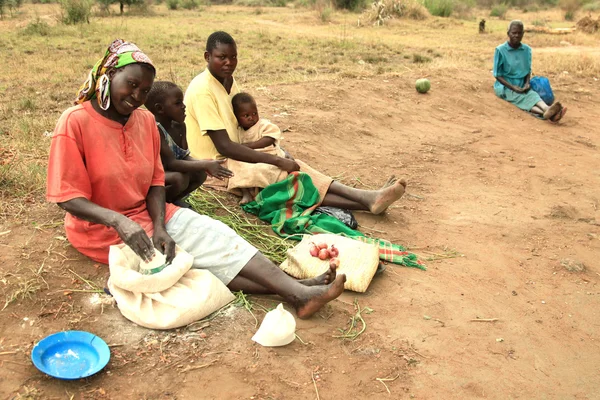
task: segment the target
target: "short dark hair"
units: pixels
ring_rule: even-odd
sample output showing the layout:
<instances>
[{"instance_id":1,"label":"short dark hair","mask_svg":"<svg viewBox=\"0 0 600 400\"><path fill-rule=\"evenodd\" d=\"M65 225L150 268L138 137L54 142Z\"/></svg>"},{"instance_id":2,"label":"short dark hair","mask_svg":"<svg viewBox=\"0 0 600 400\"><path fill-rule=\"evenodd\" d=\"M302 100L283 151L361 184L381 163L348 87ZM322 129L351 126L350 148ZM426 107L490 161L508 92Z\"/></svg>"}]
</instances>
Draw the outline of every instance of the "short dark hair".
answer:
<instances>
[{"instance_id":1,"label":"short dark hair","mask_svg":"<svg viewBox=\"0 0 600 400\"><path fill-rule=\"evenodd\" d=\"M146 108L154 114L156 110L155 109L155 104L161 104L164 102L167 92L174 88L179 88L175 83L168 81L155 81L150 91L147 96L145 104Z\"/></svg>"},{"instance_id":2,"label":"short dark hair","mask_svg":"<svg viewBox=\"0 0 600 400\"><path fill-rule=\"evenodd\" d=\"M507 31L511 31L509 30L514 26L520 27L523 29L524 29L524 25L522 21L518 20L512 20L509 24Z\"/></svg>"},{"instance_id":3,"label":"short dark hair","mask_svg":"<svg viewBox=\"0 0 600 400\"><path fill-rule=\"evenodd\" d=\"M217 47L219 43L229 45L236 45L235 41L231 35L226 32L222 31L216 31L209 36L207 40L206 47L206 51L210 53Z\"/></svg>"},{"instance_id":4,"label":"short dark hair","mask_svg":"<svg viewBox=\"0 0 600 400\"><path fill-rule=\"evenodd\" d=\"M234 114L237 114L237 112L239 108L242 104L255 104L255 100L254 99L249 93L241 92L237 94L232 98L232 103Z\"/></svg>"}]
</instances>

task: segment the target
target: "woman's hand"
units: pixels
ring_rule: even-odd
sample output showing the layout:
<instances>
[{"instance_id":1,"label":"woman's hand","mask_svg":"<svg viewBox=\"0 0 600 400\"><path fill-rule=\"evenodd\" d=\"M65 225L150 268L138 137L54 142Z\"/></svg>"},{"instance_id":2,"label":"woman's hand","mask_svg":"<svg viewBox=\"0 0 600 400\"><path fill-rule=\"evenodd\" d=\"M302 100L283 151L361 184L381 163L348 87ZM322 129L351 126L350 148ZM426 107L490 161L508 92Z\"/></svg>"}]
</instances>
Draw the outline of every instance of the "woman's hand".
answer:
<instances>
[{"instance_id":1,"label":"woman's hand","mask_svg":"<svg viewBox=\"0 0 600 400\"><path fill-rule=\"evenodd\" d=\"M169 263L172 261L175 256L175 242L166 231L163 227L155 230L152 239L155 248L156 248L162 253L166 255L166 262Z\"/></svg>"},{"instance_id":2,"label":"woman's hand","mask_svg":"<svg viewBox=\"0 0 600 400\"><path fill-rule=\"evenodd\" d=\"M215 160L209 162L206 168L206 171L209 175L221 180L233 177L233 172L226 168L222 166L227 160Z\"/></svg>"},{"instance_id":3,"label":"woman's hand","mask_svg":"<svg viewBox=\"0 0 600 400\"><path fill-rule=\"evenodd\" d=\"M280 157L277 161L277 162L276 166L285 171L289 173L300 170L300 166L299 165L296 161L285 158Z\"/></svg>"},{"instance_id":4,"label":"woman's hand","mask_svg":"<svg viewBox=\"0 0 600 400\"><path fill-rule=\"evenodd\" d=\"M522 91L523 89L523 93L527 93L531 88L530 84L528 83L527 83L523 86Z\"/></svg>"},{"instance_id":5,"label":"woman's hand","mask_svg":"<svg viewBox=\"0 0 600 400\"><path fill-rule=\"evenodd\" d=\"M152 243L144 230L141 226L123 215L114 226L114 227L122 241L126 244L139 256L145 261L147 262L151 260L155 253Z\"/></svg>"}]
</instances>

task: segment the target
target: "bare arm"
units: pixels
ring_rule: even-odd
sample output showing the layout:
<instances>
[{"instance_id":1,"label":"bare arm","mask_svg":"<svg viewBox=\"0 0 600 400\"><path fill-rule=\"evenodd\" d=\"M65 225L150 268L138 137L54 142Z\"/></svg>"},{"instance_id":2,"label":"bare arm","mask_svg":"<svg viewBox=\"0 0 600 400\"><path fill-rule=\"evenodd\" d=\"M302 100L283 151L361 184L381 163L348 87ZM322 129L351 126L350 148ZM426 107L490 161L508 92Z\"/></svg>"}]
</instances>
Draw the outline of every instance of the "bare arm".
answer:
<instances>
[{"instance_id":1,"label":"bare arm","mask_svg":"<svg viewBox=\"0 0 600 400\"><path fill-rule=\"evenodd\" d=\"M224 161L210 160L198 160L189 156L182 160L178 160L175 156L164 136L161 134L161 160L166 171L172 171L185 173L192 172L205 172L220 179L228 178L234 175L232 172L221 165Z\"/></svg>"},{"instance_id":2,"label":"bare arm","mask_svg":"<svg viewBox=\"0 0 600 400\"><path fill-rule=\"evenodd\" d=\"M298 171L300 167L295 161L279 157L264 153L257 152L243 145L231 141L226 130L220 130L216 131L207 131L208 135L213 142L218 152L225 157L244 162L253 163L264 163L273 165L288 172Z\"/></svg>"},{"instance_id":3,"label":"bare arm","mask_svg":"<svg viewBox=\"0 0 600 400\"><path fill-rule=\"evenodd\" d=\"M58 203L58 206L73 215L84 220L104 225L115 229L123 242L132 248L133 251L146 261L150 260L154 254L154 246L141 226L125 216L117 212L100 206L82 197L78 197L64 202Z\"/></svg>"},{"instance_id":4,"label":"bare arm","mask_svg":"<svg viewBox=\"0 0 600 400\"><path fill-rule=\"evenodd\" d=\"M175 257L175 243L172 238L168 235L165 225L165 190L164 186L151 186L146 197L146 204L148 212L152 220L154 231L152 240L155 247L160 251L167 256L167 262L169 262Z\"/></svg>"},{"instance_id":5,"label":"bare arm","mask_svg":"<svg viewBox=\"0 0 600 400\"><path fill-rule=\"evenodd\" d=\"M502 77L498 76L497 78L496 76L496 80L506 87L518 93L524 93L524 92L523 88L511 84Z\"/></svg>"},{"instance_id":6,"label":"bare arm","mask_svg":"<svg viewBox=\"0 0 600 400\"><path fill-rule=\"evenodd\" d=\"M252 149L256 149L268 147L274 145L276 140L272 137L265 136L258 140L253 142L246 143L242 144L247 147Z\"/></svg>"},{"instance_id":7,"label":"bare arm","mask_svg":"<svg viewBox=\"0 0 600 400\"><path fill-rule=\"evenodd\" d=\"M525 77L523 89L525 93L531 89L530 84L531 73L532 72L528 73L526 77Z\"/></svg>"}]
</instances>

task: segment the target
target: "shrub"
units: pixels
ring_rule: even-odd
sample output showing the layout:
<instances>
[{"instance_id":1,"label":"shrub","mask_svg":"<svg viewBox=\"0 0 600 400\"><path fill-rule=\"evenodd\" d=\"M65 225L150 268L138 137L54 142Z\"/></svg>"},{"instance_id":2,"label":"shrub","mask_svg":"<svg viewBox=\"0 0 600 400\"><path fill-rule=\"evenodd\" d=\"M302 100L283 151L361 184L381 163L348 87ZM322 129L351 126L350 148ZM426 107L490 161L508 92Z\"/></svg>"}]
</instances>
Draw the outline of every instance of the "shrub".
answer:
<instances>
[{"instance_id":1,"label":"shrub","mask_svg":"<svg viewBox=\"0 0 600 400\"><path fill-rule=\"evenodd\" d=\"M560 0L559 3L560 8L565 12L564 16L565 20L569 20L569 21L573 20L576 12L580 9L582 4L580 0Z\"/></svg>"},{"instance_id":2,"label":"shrub","mask_svg":"<svg viewBox=\"0 0 600 400\"><path fill-rule=\"evenodd\" d=\"M365 9L367 4L365 0L335 0L335 4L337 8L342 9L346 9L352 11L361 11Z\"/></svg>"},{"instance_id":3,"label":"shrub","mask_svg":"<svg viewBox=\"0 0 600 400\"><path fill-rule=\"evenodd\" d=\"M11 16L13 16L17 9L21 7L23 0L0 0L0 17L3 17L6 11L7 8Z\"/></svg>"},{"instance_id":4,"label":"shrub","mask_svg":"<svg viewBox=\"0 0 600 400\"><path fill-rule=\"evenodd\" d=\"M592 12L599 11L600 9L600 1L594 1L596 2L591 2L584 5L583 8L584 11Z\"/></svg>"},{"instance_id":5,"label":"shrub","mask_svg":"<svg viewBox=\"0 0 600 400\"><path fill-rule=\"evenodd\" d=\"M50 27L47 22L37 17L34 21L30 22L24 30L24 33L31 35L48 36L50 33Z\"/></svg>"},{"instance_id":6,"label":"shrub","mask_svg":"<svg viewBox=\"0 0 600 400\"><path fill-rule=\"evenodd\" d=\"M454 7L454 0L424 0L423 4L428 10L432 15L442 17L448 17L452 14Z\"/></svg>"},{"instance_id":7,"label":"shrub","mask_svg":"<svg viewBox=\"0 0 600 400\"><path fill-rule=\"evenodd\" d=\"M430 57L426 56L416 53L414 53L413 56L413 63L426 63L431 62L432 59Z\"/></svg>"},{"instance_id":8,"label":"shrub","mask_svg":"<svg viewBox=\"0 0 600 400\"><path fill-rule=\"evenodd\" d=\"M151 0L124 0L120 2L121 15L123 12L123 6L124 4L129 6L128 13L130 15L153 15L153 11L151 7Z\"/></svg>"},{"instance_id":9,"label":"shrub","mask_svg":"<svg viewBox=\"0 0 600 400\"><path fill-rule=\"evenodd\" d=\"M92 5L92 0L60 0L61 10L61 21L65 24L76 24L85 22L89 22L89 18L91 13Z\"/></svg>"},{"instance_id":10,"label":"shrub","mask_svg":"<svg viewBox=\"0 0 600 400\"><path fill-rule=\"evenodd\" d=\"M331 19L332 9L329 7L324 7L320 12L320 18L322 22L329 22Z\"/></svg>"},{"instance_id":11,"label":"shrub","mask_svg":"<svg viewBox=\"0 0 600 400\"><path fill-rule=\"evenodd\" d=\"M405 3L404 11L400 16L416 20L422 20L427 19L430 15L429 11L420 3L416 1L409 1Z\"/></svg>"},{"instance_id":12,"label":"shrub","mask_svg":"<svg viewBox=\"0 0 600 400\"><path fill-rule=\"evenodd\" d=\"M179 4L179 0L166 0L166 2L168 9L172 10L176 10L178 8Z\"/></svg>"},{"instance_id":13,"label":"shrub","mask_svg":"<svg viewBox=\"0 0 600 400\"><path fill-rule=\"evenodd\" d=\"M501 19L504 19L508 10L509 6L505 3L495 5L490 12L490 16L495 17L497 17Z\"/></svg>"},{"instance_id":14,"label":"shrub","mask_svg":"<svg viewBox=\"0 0 600 400\"><path fill-rule=\"evenodd\" d=\"M6 0L0 0L0 18L3 18L5 11L6 4Z\"/></svg>"},{"instance_id":15,"label":"shrub","mask_svg":"<svg viewBox=\"0 0 600 400\"><path fill-rule=\"evenodd\" d=\"M181 4L181 7L187 10L192 10L198 8L199 5L197 1L195 0L182 0L180 6Z\"/></svg>"},{"instance_id":16,"label":"shrub","mask_svg":"<svg viewBox=\"0 0 600 400\"><path fill-rule=\"evenodd\" d=\"M372 5L370 10L365 14L365 19L377 26L383 25L386 20L394 18L406 18L418 20L425 20L429 15L429 13L423 5L415 0L393 0L386 2L386 0L375 0Z\"/></svg>"}]
</instances>

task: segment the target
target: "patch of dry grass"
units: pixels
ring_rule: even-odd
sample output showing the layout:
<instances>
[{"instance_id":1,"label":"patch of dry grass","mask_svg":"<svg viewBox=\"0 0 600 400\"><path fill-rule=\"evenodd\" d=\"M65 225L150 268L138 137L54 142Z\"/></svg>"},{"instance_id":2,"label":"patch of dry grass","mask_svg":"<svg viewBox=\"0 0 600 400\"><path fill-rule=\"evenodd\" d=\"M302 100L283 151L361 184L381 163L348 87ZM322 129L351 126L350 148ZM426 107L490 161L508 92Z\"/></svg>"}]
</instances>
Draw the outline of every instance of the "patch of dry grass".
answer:
<instances>
[{"instance_id":1,"label":"patch of dry grass","mask_svg":"<svg viewBox=\"0 0 600 400\"><path fill-rule=\"evenodd\" d=\"M33 299L33 297L41 288L41 286L37 280L38 279L28 279L30 280L17 282L15 286L9 293L5 294L5 303L3 307L0 311L2 311L15 301L21 301L27 299Z\"/></svg>"}]
</instances>

